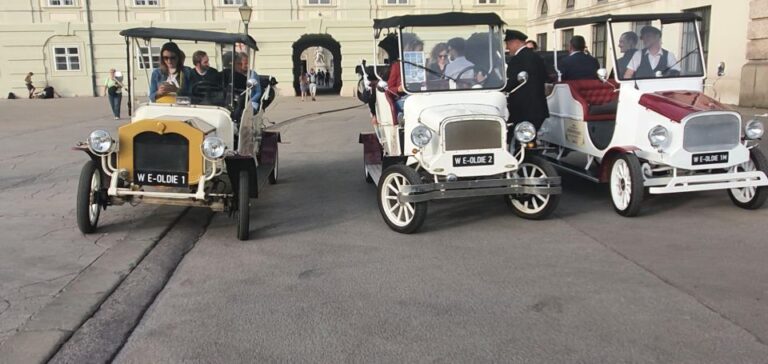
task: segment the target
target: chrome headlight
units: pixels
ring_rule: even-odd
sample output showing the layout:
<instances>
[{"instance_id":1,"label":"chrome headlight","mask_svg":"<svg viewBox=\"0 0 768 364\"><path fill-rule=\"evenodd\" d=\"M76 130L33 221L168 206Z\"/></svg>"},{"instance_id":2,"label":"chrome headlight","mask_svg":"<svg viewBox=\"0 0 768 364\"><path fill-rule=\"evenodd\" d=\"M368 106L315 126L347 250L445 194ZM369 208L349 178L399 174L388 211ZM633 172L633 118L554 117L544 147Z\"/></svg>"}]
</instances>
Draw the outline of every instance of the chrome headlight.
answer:
<instances>
[{"instance_id":1,"label":"chrome headlight","mask_svg":"<svg viewBox=\"0 0 768 364\"><path fill-rule=\"evenodd\" d=\"M660 125L657 125L649 131L648 136L649 142L654 148L658 148L667 146L671 140L668 129Z\"/></svg>"},{"instance_id":2,"label":"chrome headlight","mask_svg":"<svg viewBox=\"0 0 768 364\"><path fill-rule=\"evenodd\" d=\"M218 137L212 136L204 139L202 146L202 152L205 157L212 160L221 158L225 154L226 146L223 140Z\"/></svg>"},{"instance_id":3,"label":"chrome headlight","mask_svg":"<svg viewBox=\"0 0 768 364\"><path fill-rule=\"evenodd\" d=\"M524 121L517 124L514 129L515 138L522 143L528 143L532 141L536 138L536 134L537 134L535 126L531 123L527 121Z\"/></svg>"},{"instance_id":4,"label":"chrome headlight","mask_svg":"<svg viewBox=\"0 0 768 364\"><path fill-rule=\"evenodd\" d=\"M422 125L419 125L412 130L411 136L411 140L413 144L419 147L423 147L427 145L432 138L432 131L428 128Z\"/></svg>"},{"instance_id":5,"label":"chrome headlight","mask_svg":"<svg viewBox=\"0 0 768 364\"><path fill-rule=\"evenodd\" d=\"M106 154L112 151L112 149L115 143L108 132L103 130L95 130L89 135L88 142L88 146L91 151L95 154Z\"/></svg>"},{"instance_id":6,"label":"chrome headlight","mask_svg":"<svg viewBox=\"0 0 768 364\"><path fill-rule=\"evenodd\" d=\"M745 127L745 137L750 140L761 139L764 134L764 127L763 123L757 120L750 120Z\"/></svg>"}]
</instances>

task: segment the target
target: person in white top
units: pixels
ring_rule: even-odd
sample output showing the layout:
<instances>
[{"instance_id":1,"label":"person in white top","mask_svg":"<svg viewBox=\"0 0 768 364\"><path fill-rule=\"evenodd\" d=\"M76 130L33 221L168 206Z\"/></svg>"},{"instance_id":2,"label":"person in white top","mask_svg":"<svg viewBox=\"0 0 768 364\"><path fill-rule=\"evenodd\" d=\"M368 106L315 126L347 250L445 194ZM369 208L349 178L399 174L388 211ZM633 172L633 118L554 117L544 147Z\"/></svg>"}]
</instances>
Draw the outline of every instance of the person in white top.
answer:
<instances>
[{"instance_id":1,"label":"person in white top","mask_svg":"<svg viewBox=\"0 0 768 364\"><path fill-rule=\"evenodd\" d=\"M624 75L624 79L656 77L657 72L661 72L662 76L672 76L679 75L681 68L674 54L662 48L661 44L662 34L661 30L652 26L644 26L641 31L641 39L644 45L643 49L636 51L634 55L628 64Z\"/></svg>"},{"instance_id":2,"label":"person in white top","mask_svg":"<svg viewBox=\"0 0 768 364\"><path fill-rule=\"evenodd\" d=\"M449 55L450 54L452 60L445 68L445 75L452 79L456 79L460 77L463 79L474 79L474 70L471 68L475 65L465 58L465 39L458 37L448 40Z\"/></svg>"}]
</instances>

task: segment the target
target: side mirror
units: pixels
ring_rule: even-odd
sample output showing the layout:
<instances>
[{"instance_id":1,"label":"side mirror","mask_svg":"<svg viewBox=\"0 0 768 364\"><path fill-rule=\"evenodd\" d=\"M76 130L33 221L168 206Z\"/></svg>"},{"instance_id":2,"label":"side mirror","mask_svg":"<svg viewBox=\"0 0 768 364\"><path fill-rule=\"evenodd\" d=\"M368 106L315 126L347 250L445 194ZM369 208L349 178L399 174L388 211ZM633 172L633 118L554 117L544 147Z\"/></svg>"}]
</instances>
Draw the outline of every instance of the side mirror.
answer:
<instances>
[{"instance_id":1,"label":"side mirror","mask_svg":"<svg viewBox=\"0 0 768 364\"><path fill-rule=\"evenodd\" d=\"M525 71L520 71L522 72L518 73L517 78L518 82L523 83L527 82L529 77L528 73Z\"/></svg>"},{"instance_id":2,"label":"side mirror","mask_svg":"<svg viewBox=\"0 0 768 364\"><path fill-rule=\"evenodd\" d=\"M656 71L655 73L655 77L658 78L662 78L663 76L663 72L661 71Z\"/></svg>"},{"instance_id":3,"label":"side mirror","mask_svg":"<svg viewBox=\"0 0 768 364\"><path fill-rule=\"evenodd\" d=\"M123 75L121 71L116 71L114 75L116 80L120 82L124 81L123 80Z\"/></svg>"},{"instance_id":4,"label":"side mirror","mask_svg":"<svg viewBox=\"0 0 768 364\"><path fill-rule=\"evenodd\" d=\"M598 79L604 83L606 83L608 79L608 73L606 69L604 68L600 68L599 70L598 68L597 75Z\"/></svg>"},{"instance_id":5,"label":"side mirror","mask_svg":"<svg viewBox=\"0 0 768 364\"><path fill-rule=\"evenodd\" d=\"M720 77L724 76L726 73L725 71L726 67L725 62L720 62L718 67L717 74Z\"/></svg>"},{"instance_id":6,"label":"side mirror","mask_svg":"<svg viewBox=\"0 0 768 364\"><path fill-rule=\"evenodd\" d=\"M377 89L382 92L386 92L388 88L387 82L386 82L382 80L377 83Z\"/></svg>"},{"instance_id":7,"label":"side mirror","mask_svg":"<svg viewBox=\"0 0 768 364\"><path fill-rule=\"evenodd\" d=\"M249 89L254 87L258 84L258 80L254 79L248 79L246 84Z\"/></svg>"}]
</instances>

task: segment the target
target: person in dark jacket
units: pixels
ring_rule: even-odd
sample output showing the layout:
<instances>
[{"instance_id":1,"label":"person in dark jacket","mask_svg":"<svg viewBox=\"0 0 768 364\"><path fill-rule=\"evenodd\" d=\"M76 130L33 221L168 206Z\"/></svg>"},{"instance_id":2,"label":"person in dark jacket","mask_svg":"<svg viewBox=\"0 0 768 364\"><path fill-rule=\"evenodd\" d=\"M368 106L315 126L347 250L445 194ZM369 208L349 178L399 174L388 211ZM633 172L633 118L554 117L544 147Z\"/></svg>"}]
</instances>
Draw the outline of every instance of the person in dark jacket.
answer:
<instances>
[{"instance_id":1,"label":"person in dark jacket","mask_svg":"<svg viewBox=\"0 0 768 364\"><path fill-rule=\"evenodd\" d=\"M502 91L509 92L520 84L516 76L523 71L528 72L528 80L525 85L513 93L508 94L509 123L515 124L524 121L530 121L538 130L549 115L549 111L545 94L546 68L544 60L524 44L528 37L524 33L514 30L507 30L504 39L507 48L512 56L508 61L507 74L507 84ZM508 137L511 141L514 125L512 125Z\"/></svg>"},{"instance_id":2,"label":"person in dark jacket","mask_svg":"<svg viewBox=\"0 0 768 364\"><path fill-rule=\"evenodd\" d=\"M593 57L584 52L586 48L586 40L581 36L578 35L571 38L569 45L570 55L557 64L562 76L562 80L572 80L597 79L597 71L600 67L599 62Z\"/></svg>"}]
</instances>

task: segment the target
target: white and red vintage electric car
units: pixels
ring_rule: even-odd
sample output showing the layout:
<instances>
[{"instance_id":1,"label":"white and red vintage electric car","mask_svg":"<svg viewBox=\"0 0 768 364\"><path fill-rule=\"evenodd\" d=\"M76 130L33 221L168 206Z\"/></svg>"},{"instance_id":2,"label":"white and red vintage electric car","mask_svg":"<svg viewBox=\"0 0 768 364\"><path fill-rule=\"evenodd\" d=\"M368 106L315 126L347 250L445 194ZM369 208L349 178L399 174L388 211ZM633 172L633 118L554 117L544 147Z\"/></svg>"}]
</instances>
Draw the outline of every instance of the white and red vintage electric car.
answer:
<instances>
[{"instance_id":1,"label":"white and red vintage electric car","mask_svg":"<svg viewBox=\"0 0 768 364\"><path fill-rule=\"evenodd\" d=\"M703 82L706 74L697 16L690 13L669 14L609 15L590 18L560 19L555 22L556 36L559 29L588 25L605 26L609 51L605 58L611 70L600 69L594 79L556 82L548 100L551 117L545 121L539 133L539 140L548 151L545 155L556 167L596 182L608 182L615 211L624 216L638 215L644 193L657 194L713 190L727 190L734 204L745 209L758 209L768 197L768 162L756 145L763 134L763 124L756 119L743 124L740 115L703 93ZM554 60L556 71L558 58L556 53Z\"/></svg>"},{"instance_id":2,"label":"white and red vintage electric car","mask_svg":"<svg viewBox=\"0 0 768 364\"><path fill-rule=\"evenodd\" d=\"M507 84L501 33L504 23L497 14L446 13L430 15L409 15L374 20L374 66L358 67L361 78L360 94L371 93L374 101L362 96L364 102L375 102L376 125L374 133L360 134L360 141L364 146L364 172L367 180L378 185L378 202L381 214L391 229L403 233L413 233L421 227L426 217L428 200L497 195L503 196L517 215L531 219L543 219L554 210L559 200L560 178L549 163L530 154L525 147L537 135L532 123L524 122L515 126L515 137L523 147L510 153L507 136L508 111L505 94L500 91ZM391 62L400 68L405 96L397 96L393 86L387 86L389 65L381 65L385 55L376 46L381 39L396 36L399 42L395 47L401 62ZM432 65L437 61L429 56L436 47L459 37L467 56L457 59L443 70ZM520 74L518 80L525 82L528 75ZM398 108L397 103L404 100L402 113Z\"/></svg>"}]
</instances>

